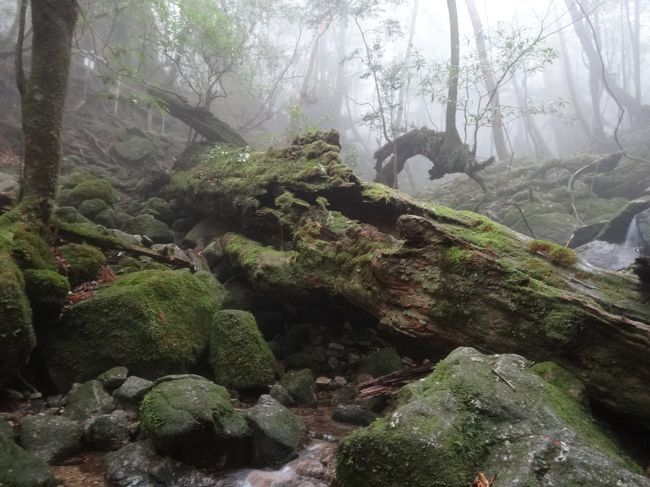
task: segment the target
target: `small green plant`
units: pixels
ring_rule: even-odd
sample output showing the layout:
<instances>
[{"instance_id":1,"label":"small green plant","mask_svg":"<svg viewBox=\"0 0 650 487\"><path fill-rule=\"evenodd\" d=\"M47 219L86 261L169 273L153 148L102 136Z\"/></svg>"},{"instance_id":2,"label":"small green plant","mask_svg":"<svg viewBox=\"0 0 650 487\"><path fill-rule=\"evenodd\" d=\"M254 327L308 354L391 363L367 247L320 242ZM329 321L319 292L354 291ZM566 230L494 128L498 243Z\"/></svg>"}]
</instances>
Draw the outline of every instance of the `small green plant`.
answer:
<instances>
[{"instance_id":1,"label":"small green plant","mask_svg":"<svg viewBox=\"0 0 650 487\"><path fill-rule=\"evenodd\" d=\"M565 267L570 267L577 263L577 255L573 250L550 242L539 240L532 240L529 244L529 249L531 254L544 256L552 263L558 266Z\"/></svg>"}]
</instances>

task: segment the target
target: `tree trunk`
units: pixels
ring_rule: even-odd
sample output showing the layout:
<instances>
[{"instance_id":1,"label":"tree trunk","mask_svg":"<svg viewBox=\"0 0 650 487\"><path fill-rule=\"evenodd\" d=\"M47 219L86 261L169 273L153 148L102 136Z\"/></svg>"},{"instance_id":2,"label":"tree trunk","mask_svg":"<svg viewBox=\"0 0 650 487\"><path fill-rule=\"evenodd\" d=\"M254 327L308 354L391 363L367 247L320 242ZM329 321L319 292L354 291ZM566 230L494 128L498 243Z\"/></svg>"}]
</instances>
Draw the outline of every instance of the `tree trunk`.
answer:
<instances>
[{"instance_id":1,"label":"tree trunk","mask_svg":"<svg viewBox=\"0 0 650 487\"><path fill-rule=\"evenodd\" d=\"M505 137L503 123L500 108L500 98L499 91L488 53L485 34L480 16L474 0L466 0L468 10L473 27L479 59L486 89L490 95L494 93L491 109L491 123L493 132L494 142L498 158L501 160L508 160L510 156ZM472 152L476 153L476 140L475 143L475 150Z\"/></svg>"},{"instance_id":2,"label":"tree trunk","mask_svg":"<svg viewBox=\"0 0 650 487\"><path fill-rule=\"evenodd\" d=\"M602 61L599 51L599 47L595 42L594 36L585 20L581 10L574 0L564 0L571 15L575 30L588 60L590 75L590 88L592 96L595 135L597 139L603 140L605 136L602 119L600 103L604 82L607 86L611 93L637 123L645 125L649 122L647 112L637 101L634 97L621 88L609 74Z\"/></svg>"},{"instance_id":3,"label":"tree trunk","mask_svg":"<svg viewBox=\"0 0 650 487\"><path fill-rule=\"evenodd\" d=\"M397 107L397 113L393 122L393 133L401 134L408 130L407 124L406 101L406 96L408 89L410 83L405 80L399 91ZM408 42L404 57L402 70L408 80L411 63L411 59L417 19L419 8L419 0L414 0L413 2Z\"/></svg>"},{"instance_id":4,"label":"tree trunk","mask_svg":"<svg viewBox=\"0 0 650 487\"><path fill-rule=\"evenodd\" d=\"M539 129L535 121L528 111L528 97L526 87L526 79L524 76L523 83L523 88L514 77L512 81L514 90L518 100L518 104L522 110L522 117L526 131L533 144L536 157L541 158L552 156L552 153L549 147Z\"/></svg>"},{"instance_id":5,"label":"tree trunk","mask_svg":"<svg viewBox=\"0 0 650 487\"><path fill-rule=\"evenodd\" d=\"M196 156L202 163L178 177L171 197L178 198L184 207L206 217L229 221L233 231L220 239L224 255L238 276L244 276L259 292L287 300L326 295L365 311L376 320L377 326L431 352L447 352L459 346L471 346L490 353L519 353L535 361L555 361L585 381L590 396L601 404L635 416L650 425L650 308L645 291L633 277L611 274L600 276L573 265L572 251L548 244L533 244L513 232L481 216L420 203L382 185L361 183L339 159L335 134L320 134L303 137L285 150L252 156L247 167L234 166L217 154ZM255 178L244 179L244 174L256 174ZM209 174L209 184L200 176ZM245 193L251 198L234 198ZM291 250L283 250L291 240Z\"/></svg>"},{"instance_id":6,"label":"tree trunk","mask_svg":"<svg viewBox=\"0 0 650 487\"><path fill-rule=\"evenodd\" d=\"M219 143L225 143L237 147L244 147L248 145L244 138L240 135L231 127L227 124L214 116L208 109L201 107L195 107L189 104L186 99L172 92L151 86L147 86L147 91L152 98L165 110L172 116L185 123L189 127L210 142Z\"/></svg>"},{"instance_id":7,"label":"tree trunk","mask_svg":"<svg viewBox=\"0 0 650 487\"><path fill-rule=\"evenodd\" d=\"M446 113L446 132L451 136L460 139L456 123L459 83L460 59L460 44L458 20L457 6L455 0L447 0L450 24L450 30L451 50L449 74L448 87L448 97Z\"/></svg>"},{"instance_id":8,"label":"tree trunk","mask_svg":"<svg viewBox=\"0 0 650 487\"><path fill-rule=\"evenodd\" d=\"M31 74L26 83L22 106L24 140L25 144L24 175L22 197L28 199L35 205L36 215L44 224L48 222L51 214L52 204L56 193L61 154L61 129L71 55L71 44L78 13L77 1L73 0L32 0L32 20L33 30Z\"/></svg>"}]
</instances>

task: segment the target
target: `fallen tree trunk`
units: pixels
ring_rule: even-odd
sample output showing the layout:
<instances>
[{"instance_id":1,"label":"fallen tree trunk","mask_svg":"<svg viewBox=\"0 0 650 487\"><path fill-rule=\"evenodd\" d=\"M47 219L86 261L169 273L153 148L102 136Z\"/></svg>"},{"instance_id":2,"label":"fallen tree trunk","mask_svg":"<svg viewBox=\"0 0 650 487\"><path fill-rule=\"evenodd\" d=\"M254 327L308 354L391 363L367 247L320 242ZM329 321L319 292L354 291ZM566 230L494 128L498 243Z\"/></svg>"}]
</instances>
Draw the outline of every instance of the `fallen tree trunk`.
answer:
<instances>
[{"instance_id":1,"label":"fallen tree trunk","mask_svg":"<svg viewBox=\"0 0 650 487\"><path fill-rule=\"evenodd\" d=\"M147 91L161 106L165 110L173 117L183 122L205 138L208 142L228 144L237 147L246 147L248 144L245 139L227 124L214 116L207 108L201 107L195 107L189 104L186 99L174 93L151 86L147 86Z\"/></svg>"},{"instance_id":2,"label":"fallen tree trunk","mask_svg":"<svg viewBox=\"0 0 650 487\"><path fill-rule=\"evenodd\" d=\"M285 297L324 293L342 299L376 317L378 326L412 339L433 352L447 352L463 344L491 353L517 353L537 361L554 361L584 380L592 399L612 409L631 415L650 425L650 307L637 279L620 275L590 273L576 265L572 251L550 244L532 245L525 238L481 216L420 203L382 185L361 183L340 160L335 133L300 138L288 149L252 154L246 163L237 162L236 154L216 150L197 158L194 168L175 175L168 192L201 215L230 222L235 231L220 238L225 257L260 291Z\"/></svg>"}]
</instances>

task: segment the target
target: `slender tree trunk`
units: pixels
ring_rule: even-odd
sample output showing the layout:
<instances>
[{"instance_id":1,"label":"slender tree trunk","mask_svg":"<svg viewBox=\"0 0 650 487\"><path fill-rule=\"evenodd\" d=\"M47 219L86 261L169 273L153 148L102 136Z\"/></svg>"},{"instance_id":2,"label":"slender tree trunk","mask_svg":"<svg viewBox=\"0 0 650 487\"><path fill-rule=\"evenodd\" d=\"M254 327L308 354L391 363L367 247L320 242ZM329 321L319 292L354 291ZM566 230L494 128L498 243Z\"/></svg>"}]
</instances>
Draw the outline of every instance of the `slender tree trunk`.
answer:
<instances>
[{"instance_id":1,"label":"slender tree trunk","mask_svg":"<svg viewBox=\"0 0 650 487\"><path fill-rule=\"evenodd\" d=\"M594 115L595 134L596 138L605 137L602 120L600 102L602 93L603 83L606 83L611 93L635 121L645 123L645 115L636 99L619 86L609 74L601 59L599 48L582 11L583 0L578 5L577 0L564 0L571 15L574 28L589 62L590 78L590 86ZM585 11L590 6L586 3Z\"/></svg>"},{"instance_id":2,"label":"slender tree trunk","mask_svg":"<svg viewBox=\"0 0 650 487\"><path fill-rule=\"evenodd\" d=\"M419 9L419 0L414 0L413 2L411 18L409 35L407 47L405 53L403 64L403 71L408 77L409 70L411 63L411 58L417 18ZM397 113L393 125L393 132L397 129L402 129L405 133L408 129L405 116L406 110L405 106L406 100L406 96L408 89L409 83L405 82L402 86L399 92Z\"/></svg>"},{"instance_id":3,"label":"slender tree trunk","mask_svg":"<svg viewBox=\"0 0 650 487\"><path fill-rule=\"evenodd\" d=\"M512 82L518 101L519 106L522 108L522 117L527 133L533 144L536 157L548 157L552 155L551 151L544 139L544 138L535 121L528 111L528 96L526 90L526 78L523 79L523 88L514 77Z\"/></svg>"},{"instance_id":4,"label":"slender tree trunk","mask_svg":"<svg viewBox=\"0 0 650 487\"><path fill-rule=\"evenodd\" d=\"M641 0L634 0L634 18L632 19L630 4L630 0L624 0L626 16L626 22L628 29L632 50L633 78L634 82L635 96L637 103L642 104L641 83L641 45L640 41L641 21ZM624 51L623 56L626 56Z\"/></svg>"},{"instance_id":5,"label":"slender tree trunk","mask_svg":"<svg viewBox=\"0 0 650 487\"><path fill-rule=\"evenodd\" d=\"M484 29L479 13L474 0L466 0L468 11L473 27L478 54L485 85L489 94L494 94L491 110L491 122L493 133L495 147L499 160L507 160L510 156L506 143L502 118L500 108L500 99L499 90L489 57ZM476 149L476 141L475 145L474 154Z\"/></svg>"},{"instance_id":6,"label":"slender tree trunk","mask_svg":"<svg viewBox=\"0 0 650 487\"><path fill-rule=\"evenodd\" d=\"M457 129L456 122L458 98L460 61L460 44L458 20L457 5L455 0L447 0L450 23L451 52L448 87L448 99L446 113L446 131L450 136L454 136L460 143L460 137Z\"/></svg>"},{"instance_id":7,"label":"slender tree trunk","mask_svg":"<svg viewBox=\"0 0 650 487\"><path fill-rule=\"evenodd\" d=\"M583 111L581 103L577 93L573 72L573 66L569 57L569 52L564 31L560 28L559 33L561 52L560 57L562 58L563 66L568 90L571 101L577 120L579 124L590 141L594 141L595 138L592 130Z\"/></svg>"},{"instance_id":8,"label":"slender tree trunk","mask_svg":"<svg viewBox=\"0 0 650 487\"><path fill-rule=\"evenodd\" d=\"M48 223L51 213L52 203L56 193L61 154L61 129L71 55L71 44L78 13L77 1L73 0L32 0L32 17L33 33L31 74L25 85L25 92L22 103L23 127L25 142L23 197L30 200L34 205L35 215L42 223Z\"/></svg>"}]
</instances>

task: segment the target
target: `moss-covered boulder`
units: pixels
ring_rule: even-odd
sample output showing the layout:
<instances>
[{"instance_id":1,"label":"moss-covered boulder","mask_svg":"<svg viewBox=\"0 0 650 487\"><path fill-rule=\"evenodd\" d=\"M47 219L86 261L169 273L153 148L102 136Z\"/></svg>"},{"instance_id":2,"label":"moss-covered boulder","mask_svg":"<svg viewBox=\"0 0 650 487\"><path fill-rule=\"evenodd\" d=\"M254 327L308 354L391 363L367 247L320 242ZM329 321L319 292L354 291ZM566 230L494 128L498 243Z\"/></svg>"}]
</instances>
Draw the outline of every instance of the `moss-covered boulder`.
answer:
<instances>
[{"instance_id":1,"label":"moss-covered boulder","mask_svg":"<svg viewBox=\"0 0 650 487\"><path fill-rule=\"evenodd\" d=\"M640 475L641 470L620 454L616 446L598 426L580 401L580 383L566 372L559 371L561 379L557 381L556 366L546 364L537 372L530 362L517 355L483 355L471 348L459 348L440 363L429 377L408 386L400 391L397 408L391 415L346 438L338 451L337 477L343 487L385 486L442 487L469 485L479 470L490 476L498 474L499 484L506 486L557 485L568 486L650 486L650 480Z\"/></svg>"},{"instance_id":2,"label":"moss-covered boulder","mask_svg":"<svg viewBox=\"0 0 650 487\"><path fill-rule=\"evenodd\" d=\"M172 376L161 379L146 395L140 407L140 417L143 433L152 439L157 451L198 467L207 467L215 469L245 465L248 461L248 451L250 436L250 430L243 415L234 410L226 389L198 376Z\"/></svg>"},{"instance_id":3,"label":"moss-covered boulder","mask_svg":"<svg viewBox=\"0 0 650 487\"><path fill-rule=\"evenodd\" d=\"M363 360L360 367L361 372L377 377L389 374L403 368L404 365L400 356L394 348L383 348L372 353Z\"/></svg>"},{"instance_id":4,"label":"moss-covered boulder","mask_svg":"<svg viewBox=\"0 0 650 487\"><path fill-rule=\"evenodd\" d=\"M45 461L19 447L13 440L0 436L0 487L55 487L57 483L51 470Z\"/></svg>"},{"instance_id":5,"label":"moss-covered boulder","mask_svg":"<svg viewBox=\"0 0 650 487\"><path fill-rule=\"evenodd\" d=\"M69 388L72 383L90 379L115 366L126 366L132 374L151 379L171 373L182 373L192 370L205 350L214 315L223 300L224 291L212 276L198 277L187 271L152 270L131 273L100 289L93 298L74 305L64 316L56 330L45 330L42 343L44 356L54 383L62 389Z\"/></svg>"},{"instance_id":6,"label":"moss-covered boulder","mask_svg":"<svg viewBox=\"0 0 650 487\"><path fill-rule=\"evenodd\" d=\"M102 199L98 198L94 198L92 199L86 200L81 203L78 208L79 213L90 220L94 220L97 215L101 212L110 208L107 202Z\"/></svg>"},{"instance_id":7,"label":"moss-covered boulder","mask_svg":"<svg viewBox=\"0 0 650 487\"><path fill-rule=\"evenodd\" d=\"M210 334L209 357L216 383L232 389L244 389L264 386L274 381L273 363L274 359L273 355L258 329L254 316L247 311L223 310L215 314L213 326Z\"/></svg>"},{"instance_id":8,"label":"moss-covered boulder","mask_svg":"<svg viewBox=\"0 0 650 487\"><path fill-rule=\"evenodd\" d=\"M172 236L169 227L163 222L157 219L152 214L143 214L134 218L125 224L124 229L127 232L136 235L144 235L150 238L156 243L167 243L172 241Z\"/></svg>"},{"instance_id":9,"label":"moss-covered boulder","mask_svg":"<svg viewBox=\"0 0 650 487\"><path fill-rule=\"evenodd\" d=\"M24 289L24 282L21 274L9 254L0 247L0 386L12 378L19 369L27 360L35 344L35 337L32 325L32 317L30 307Z\"/></svg>"},{"instance_id":10,"label":"moss-covered boulder","mask_svg":"<svg viewBox=\"0 0 650 487\"><path fill-rule=\"evenodd\" d=\"M66 301L70 288L68 280L57 272L48 270L27 269L23 274L25 282L25 290L28 297L36 320L47 318L56 318L63 307Z\"/></svg>"},{"instance_id":11,"label":"moss-covered boulder","mask_svg":"<svg viewBox=\"0 0 650 487\"><path fill-rule=\"evenodd\" d=\"M116 194L111 184L107 181L100 179L88 179L76 185L68 191L59 195L59 200L63 206L67 205L71 206L78 207L85 201L90 200L101 200L110 206L116 201Z\"/></svg>"},{"instance_id":12,"label":"moss-covered boulder","mask_svg":"<svg viewBox=\"0 0 650 487\"><path fill-rule=\"evenodd\" d=\"M95 247L84 244L67 244L59 248L63 257L67 262L69 266L67 272L70 283L74 287L86 282L96 279L102 266L106 264L106 259L103 253Z\"/></svg>"}]
</instances>

